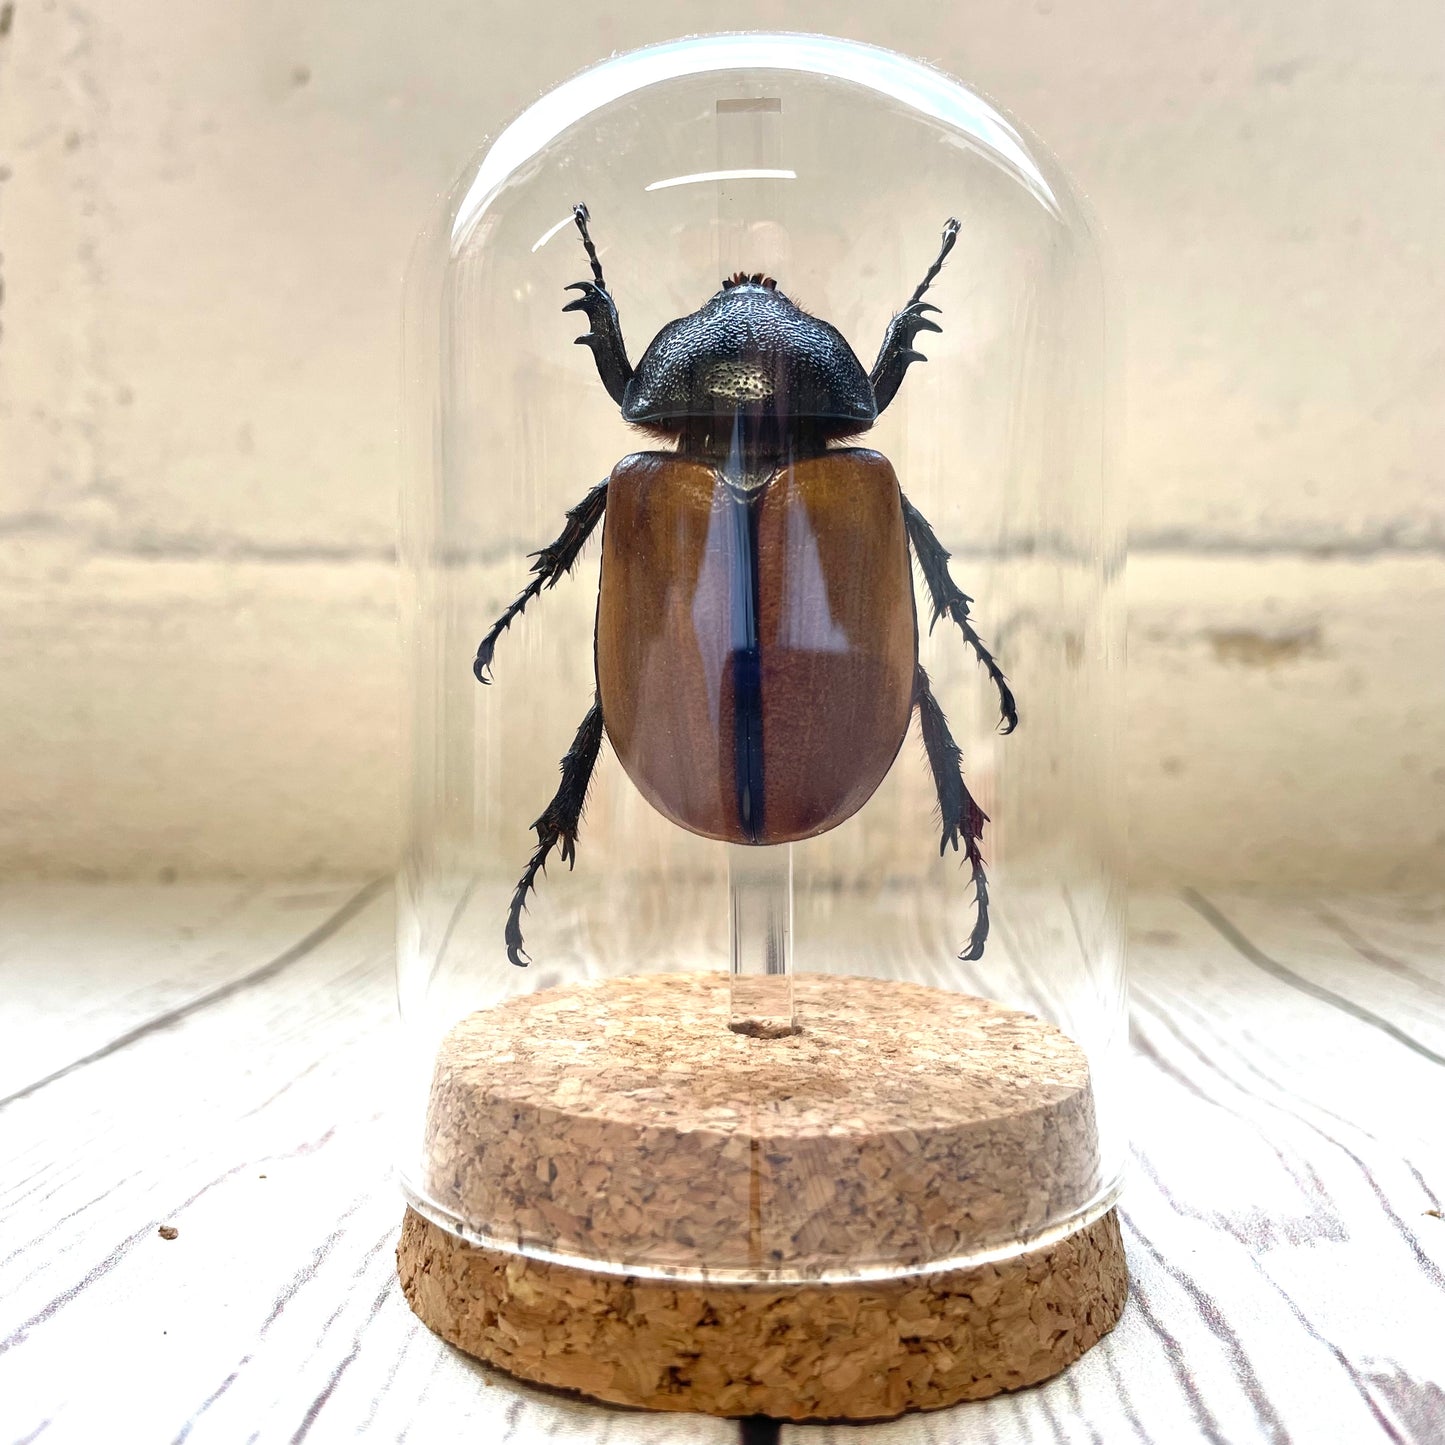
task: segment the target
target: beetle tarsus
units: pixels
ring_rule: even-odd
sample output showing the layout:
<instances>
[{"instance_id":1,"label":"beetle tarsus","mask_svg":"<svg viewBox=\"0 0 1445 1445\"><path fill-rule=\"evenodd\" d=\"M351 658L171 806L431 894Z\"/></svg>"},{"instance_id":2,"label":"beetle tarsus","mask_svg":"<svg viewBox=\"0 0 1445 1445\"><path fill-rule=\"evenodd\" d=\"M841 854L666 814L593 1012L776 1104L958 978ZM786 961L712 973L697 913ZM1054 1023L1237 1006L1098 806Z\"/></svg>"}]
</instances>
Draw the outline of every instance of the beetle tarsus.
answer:
<instances>
[{"instance_id":1,"label":"beetle tarsus","mask_svg":"<svg viewBox=\"0 0 1445 1445\"><path fill-rule=\"evenodd\" d=\"M1015 699L1004 673L972 625L969 608L972 599L958 588L949 571L950 554L938 539L929 522L904 496L902 500L906 527L932 602L932 618L930 628L946 615L958 625L966 643L971 647L998 691L1000 704L1000 730L1005 736L1017 727L1019 719Z\"/></svg>"},{"instance_id":2,"label":"beetle tarsus","mask_svg":"<svg viewBox=\"0 0 1445 1445\"><path fill-rule=\"evenodd\" d=\"M532 579L496 622L481 642L472 667L478 681L485 685L491 682L489 674L496 644L501 635L523 611L529 602L547 588L554 586L575 564L587 540L605 511L608 481L604 480L589 491L579 503L567 512L563 530L551 544L532 554Z\"/></svg>"},{"instance_id":3,"label":"beetle tarsus","mask_svg":"<svg viewBox=\"0 0 1445 1445\"><path fill-rule=\"evenodd\" d=\"M535 888L537 875L545 870L547 859L555 847L570 869L575 863L577 835L588 789L599 754L604 727L600 700L594 700L560 765L562 780L556 794L532 826L539 841L512 895L504 937L508 959L515 966L526 967L530 960L524 949L521 920L528 896Z\"/></svg>"},{"instance_id":4,"label":"beetle tarsus","mask_svg":"<svg viewBox=\"0 0 1445 1445\"><path fill-rule=\"evenodd\" d=\"M606 284L600 260L589 230L590 213L585 203L579 202L573 206L573 218L579 232L595 278L597 285L605 291Z\"/></svg>"},{"instance_id":5,"label":"beetle tarsus","mask_svg":"<svg viewBox=\"0 0 1445 1445\"><path fill-rule=\"evenodd\" d=\"M940 856L951 846L957 851L962 850L969 865L975 893L975 925L968 944L959 957L970 962L981 957L989 931L989 898L985 865L980 846L987 817L969 793L962 771L962 754L950 732L945 715L933 695L926 672L920 665L915 674L915 705L918 711L923 740L938 798L942 831Z\"/></svg>"},{"instance_id":6,"label":"beetle tarsus","mask_svg":"<svg viewBox=\"0 0 1445 1445\"><path fill-rule=\"evenodd\" d=\"M909 299L909 307L914 306L925 293L939 274L945 261L955 244L961 226L956 218L951 217L946 220L943 228L940 249L934 261Z\"/></svg>"},{"instance_id":7,"label":"beetle tarsus","mask_svg":"<svg viewBox=\"0 0 1445 1445\"><path fill-rule=\"evenodd\" d=\"M958 956L963 961L976 961L982 957L989 932L989 899L987 878L980 865L974 876L976 903L976 921L968 945Z\"/></svg>"}]
</instances>

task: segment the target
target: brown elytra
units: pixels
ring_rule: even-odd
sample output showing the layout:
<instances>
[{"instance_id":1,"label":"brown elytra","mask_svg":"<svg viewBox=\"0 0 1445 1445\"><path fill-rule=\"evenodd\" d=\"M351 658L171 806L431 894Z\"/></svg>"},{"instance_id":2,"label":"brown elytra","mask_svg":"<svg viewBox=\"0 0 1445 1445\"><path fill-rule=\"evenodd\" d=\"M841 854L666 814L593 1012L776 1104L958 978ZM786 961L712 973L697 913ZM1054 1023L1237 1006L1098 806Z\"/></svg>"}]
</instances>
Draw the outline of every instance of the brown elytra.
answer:
<instances>
[{"instance_id":1,"label":"brown elytra","mask_svg":"<svg viewBox=\"0 0 1445 1445\"><path fill-rule=\"evenodd\" d=\"M905 737L914 700L917 635L908 547L898 482L888 459L868 449L839 449L785 465L759 485L738 488L714 466L669 452L627 456L613 471L608 490L596 635L596 672L607 734L627 773L644 796L670 820L704 837L738 843L779 843L816 835L847 819L869 799L890 768Z\"/></svg>"}]
</instances>

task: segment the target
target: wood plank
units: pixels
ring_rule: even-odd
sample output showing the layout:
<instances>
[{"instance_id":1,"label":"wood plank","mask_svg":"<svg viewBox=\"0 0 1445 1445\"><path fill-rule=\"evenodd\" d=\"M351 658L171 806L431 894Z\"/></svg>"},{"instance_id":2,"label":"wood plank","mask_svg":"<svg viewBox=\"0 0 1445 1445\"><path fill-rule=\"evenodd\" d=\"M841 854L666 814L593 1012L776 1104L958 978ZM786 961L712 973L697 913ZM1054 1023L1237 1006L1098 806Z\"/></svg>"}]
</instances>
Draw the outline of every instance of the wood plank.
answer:
<instances>
[{"instance_id":1,"label":"wood plank","mask_svg":"<svg viewBox=\"0 0 1445 1445\"><path fill-rule=\"evenodd\" d=\"M0 990L5 1000L5 1048L0 1054L0 1101L126 1037L132 1030L185 1006L293 949L358 891L355 884L189 884L185 886L40 882L0 886Z\"/></svg>"},{"instance_id":2,"label":"wood plank","mask_svg":"<svg viewBox=\"0 0 1445 1445\"><path fill-rule=\"evenodd\" d=\"M1134 974L1135 997L1155 995L1157 1007L1187 1035L1201 1001L1208 999L1216 1030L1242 1059L1251 1060L1337 1123L1342 1121L1413 1158L1418 1167L1444 1164L1438 1104L1445 1081L1445 1062L1433 1045L1442 1042L1435 1019L1421 1009L1418 985L1368 963L1325 927L1311 932L1312 906L1287 901L1262 907L1242 895L1200 896L1210 912L1191 907L1204 930L1197 938L1220 950L1216 964L1185 988L1173 977L1180 947L1167 945L1142 956ZM1210 921L1211 915L1227 926L1225 931ZM1150 899L1140 909L1161 906Z\"/></svg>"},{"instance_id":3,"label":"wood plank","mask_svg":"<svg viewBox=\"0 0 1445 1445\"><path fill-rule=\"evenodd\" d=\"M1422 974L1433 984L1445 984L1445 893L1426 896L1353 895L1342 898L1328 897L1314 902L1315 915L1355 954L1390 971Z\"/></svg>"},{"instance_id":4,"label":"wood plank","mask_svg":"<svg viewBox=\"0 0 1445 1445\"><path fill-rule=\"evenodd\" d=\"M1238 893L1212 897L1189 889L1182 896L1242 959L1319 1000L1353 1013L1360 1021L1395 1038L1401 1044L1445 1066L1445 976L1436 979L1427 959L1414 966L1374 945L1335 910L1317 900L1276 899ZM1445 957L1445 922L1438 929L1435 958Z\"/></svg>"},{"instance_id":5,"label":"wood plank","mask_svg":"<svg viewBox=\"0 0 1445 1445\"><path fill-rule=\"evenodd\" d=\"M102 1428L108 1412L119 1408L147 1426L136 1437L169 1438L184 1424L205 1370L252 1348L253 1325L278 1299L272 1284L296 1276L295 1256L312 1257L361 1198L357 1151L377 1101L344 1079L356 1071L358 1047L384 1020L378 986L385 973L384 937L372 923L364 945L350 929L296 963L293 970L154 1032L8 1107L2 1116L8 1155L21 1161L0 1198L7 1247L0 1271L6 1326L0 1336L0 1397L74 1434ZM89 1387L73 1392L67 1359L87 1360ZM174 1243L158 1239L155 1226L169 1220L183 1231Z\"/></svg>"},{"instance_id":6,"label":"wood plank","mask_svg":"<svg viewBox=\"0 0 1445 1445\"><path fill-rule=\"evenodd\" d=\"M1153 1077L1135 1092L1136 1171L1126 1209L1136 1239L1172 1265L1212 1334L1240 1352L1260 1393L1293 1439L1430 1440L1440 1433L1442 1355L1429 1322L1445 1302L1445 1229L1424 1211L1438 1207L1440 1066L1359 1017L1254 964L1197 912L1190 921L1166 905L1155 905L1157 945L1142 952L1134 972L1135 1042ZM1375 1012L1386 1005L1366 996Z\"/></svg>"}]
</instances>

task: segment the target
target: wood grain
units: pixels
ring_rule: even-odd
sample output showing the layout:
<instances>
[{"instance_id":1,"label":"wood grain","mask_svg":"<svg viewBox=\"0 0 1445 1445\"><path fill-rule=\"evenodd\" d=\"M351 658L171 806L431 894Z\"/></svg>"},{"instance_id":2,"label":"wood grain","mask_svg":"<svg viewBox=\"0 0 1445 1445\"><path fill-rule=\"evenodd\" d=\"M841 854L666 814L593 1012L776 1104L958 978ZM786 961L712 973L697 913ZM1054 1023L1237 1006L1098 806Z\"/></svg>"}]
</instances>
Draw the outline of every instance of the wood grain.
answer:
<instances>
[{"instance_id":1,"label":"wood grain","mask_svg":"<svg viewBox=\"0 0 1445 1445\"><path fill-rule=\"evenodd\" d=\"M5 1101L113 1048L134 1029L147 1029L262 970L306 942L314 928L326 927L355 888L338 886L190 885L181 890L163 885L98 885L81 890L62 884L31 883L0 900L6 927L0 939L0 985L5 1001L6 1047L0 1059L0 1100Z\"/></svg>"},{"instance_id":2,"label":"wood grain","mask_svg":"<svg viewBox=\"0 0 1445 1445\"><path fill-rule=\"evenodd\" d=\"M1131 1090L1134 1171L1123 1206L1133 1294L1115 1333L1056 1381L1015 1395L872 1427L785 1426L628 1414L522 1386L447 1349L418 1324L399 1296L391 1257L402 1209L390 1180L391 925L386 901L357 891L214 889L101 890L10 885L0 891L0 1058L9 1102L0 1119L0 1441L464 1440L669 1445L777 1438L794 1445L971 1445L1283 1442L1287 1445L1436 1445L1445 1435L1445 1232L1440 1107L1445 1069L1398 1034L1441 1054L1437 990L1445 986L1445 900L1372 898L1159 897L1137 900Z\"/></svg>"}]
</instances>

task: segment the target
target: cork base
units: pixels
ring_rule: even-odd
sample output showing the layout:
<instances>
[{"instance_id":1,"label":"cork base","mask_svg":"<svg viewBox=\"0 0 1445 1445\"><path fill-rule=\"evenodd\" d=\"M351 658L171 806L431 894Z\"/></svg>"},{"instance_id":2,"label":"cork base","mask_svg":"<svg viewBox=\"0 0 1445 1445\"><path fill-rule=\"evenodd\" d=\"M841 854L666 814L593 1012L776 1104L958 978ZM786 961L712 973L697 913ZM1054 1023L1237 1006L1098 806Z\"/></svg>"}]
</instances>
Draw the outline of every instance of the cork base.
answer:
<instances>
[{"instance_id":1,"label":"cork base","mask_svg":"<svg viewBox=\"0 0 1445 1445\"><path fill-rule=\"evenodd\" d=\"M1128 1282L1117 1220L1112 1212L1060 1241L995 1263L897 1281L819 1285L702 1285L595 1273L467 1244L409 1209L396 1255L402 1288L413 1310L428 1327L460 1349L525 1379L629 1406L724 1415L763 1414L786 1419L876 1419L978 1398L1038 1383L1068 1366L1114 1326L1122 1310Z\"/></svg>"},{"instance_id":2,"label":"cork base","mask_svg":"<svg viewBox=\"0 0 1445 1445\"><path fill-rule=\"evenodd\" d=\"M1060 1241L980 1267L927 1273L936 1262L1003 1251L1045 1233L1102 1190L1089 1063L1079 1046L1047 1021L995 1002L898 980L815 974L793 980L799 1031L779 1038L730 1031L727 976L695 973L617 977L538 990L461 1019L439 1047L420 1162L422 1196L504 1250L473 1245L411 1213L397 1254L404 1290L418 1316L452 1344L525 1378L631 1406L800 1418L880 1418L1032 1384L1065 1367L1113 1325L1123 1304L1126 1273L1112 1214ZM617 1261L649 1278L537 1262L532 1254ZM886 1276L882 1282L853 1282L863 1270Z\"/></svg>"},{"instance_id":3,"label":"cork base","mask_svg":"<svg viewBox=\"0 0 1445 1445\"><path fill-rule=\"evenodd\" d=\"M1088 1059L1076 1043L1043 1019L984 999L897 980L811 973L793 980L799 1032L776 1039L731 1032L727 975L694 973L619 977L547 988L474 1013L457 1023L439 1048L427 1115L420 1180L422 1197L486 1237L522 1249L720 1276L729 1271L755 1277L780 1268L802 1277L870 1268L891 1274L1036 1238L1102 1191Z\"/></svg>"}]
</instances>

